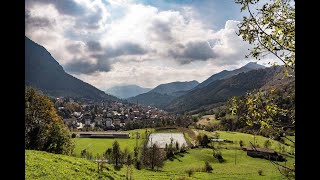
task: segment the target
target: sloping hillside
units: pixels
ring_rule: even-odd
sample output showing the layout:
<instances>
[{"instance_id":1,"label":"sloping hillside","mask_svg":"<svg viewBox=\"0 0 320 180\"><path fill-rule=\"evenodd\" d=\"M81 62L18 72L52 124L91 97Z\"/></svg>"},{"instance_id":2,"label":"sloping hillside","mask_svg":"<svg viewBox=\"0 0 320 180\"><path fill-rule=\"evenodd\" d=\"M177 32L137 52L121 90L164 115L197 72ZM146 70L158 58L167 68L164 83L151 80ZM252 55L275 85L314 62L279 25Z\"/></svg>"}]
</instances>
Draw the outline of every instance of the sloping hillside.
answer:
<instances>
[{"instance_id":1,"label":"sloping hillside","mask_svg":"<svg viewBox=\"0 0 320 180\"><path fill-rule=\"evenodd\" d=\"M166 94L170 95L176 92L187 91L195 87L200 83L198 82L194 80L195 81L178 82L174 82L163 84L161 84L156 87L149 92L153 92L162 94Z\"/></svg>"},{"instance_id":2,"label":"sloping hillside","mask_svg":"<svg viewBox=\"0 0 320 180\"><path fill-rule=\"evenodd\" d=\"M141 94L139 95L128 99L128 101L132 103L136 103L141 104L147 106L152 106L160 108L162 108L164 107L169 103L176 97L165 94L162 94L153 92L149 92L147 93Z\"/></svg>"},{"instance_id":3,"label":"sloping hillside","mask_svg":"<svg viewBox=\"0 0 320 180\"><path fill-rule=\"evenodd\" d=\"M51 55L45 48L37 44L29 39L30 38L25 37L25 85L29 85L39 89L46 94L57 97L57 96L81 98L97 99L112 100L117 100L117 98L106 94L102 91L89 84L78 79L70 75L64 71L62 67Z\"/></svg>"},{"instance_id":4,"label":"sloping hillside","mask_svg":"<svg viewBox=\"0 0 320 180\"><path fill-rule=\"evenodd\" d=\"M120 179L125 177L120 175L114 171L112 165L106 165L110 170L104 169L102 173L98 173L97 168L97 163L92 162L88 160L68 156L49 153L43 151L27 150L25 152L25 179L29 180L40 179L45 179L49 180L56 179Z\"/></svg>"},{"instance_id":5,"label":"sloping hillside","mask_svg":"<svg viewBox=\"0 0 320 180\"><path fill-rule=\"evenodd\" d=\"M247 64L246 65L241 67L241 68L230 71L224 70L218 73L214 74L204 81L198 85L194 88L193 89L193 90L202 88L213 82L217 80L226 79L243 72L248 72L248 71L260 69L265 68L265 66L260 65L254 62L251 62Z\"/></svg>"},{"instance_id":6,"label":"sloping hillside","mask_svg":"<svg viewBox=\"0 0 320 180\"><path fill-rule=\"evenodd\" d=\"M226 101L229 98L233 96L240 96L251 90L258 89L265 85L269 80L273 79L276 74L283 68L280 67L272 67L264 69L254 70L245 73L241 73L230 78L226 79L217 80L213 82L202 88L193 90L188 93L173 100L166 108L169 111L179 112L183 112L193 110L202 106L207 105L213 104Z\"/></svg>"}]
</instances>

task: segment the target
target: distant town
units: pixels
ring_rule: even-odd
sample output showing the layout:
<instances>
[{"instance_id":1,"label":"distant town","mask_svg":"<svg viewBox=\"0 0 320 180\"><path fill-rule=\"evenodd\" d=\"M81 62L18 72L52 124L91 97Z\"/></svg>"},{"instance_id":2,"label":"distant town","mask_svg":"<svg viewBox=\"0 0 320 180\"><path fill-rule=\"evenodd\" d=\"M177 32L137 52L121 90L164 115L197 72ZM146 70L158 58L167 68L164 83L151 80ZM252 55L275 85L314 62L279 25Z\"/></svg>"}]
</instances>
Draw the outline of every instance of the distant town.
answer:
<instances>
[{"instance_id":1,"label":"distant town","mask_svg":"<svg viewBox=\"0 0 320 180\"><path fill-rule=\"evenodd\" d=\"M130 129L126 124L133 121L144 121L145 124L155 124L157 120L170 119L175 119L176 115L155 107L149 106L143 106L138 104L115 102L104 102L100 103L94 102L80 103L76 102L71 98L58 97L60 98L56 98L55 105L58 111L63 118L65 124L73 131L95 131L118 130L126 130Z\"/></svg>"}]
</instances>

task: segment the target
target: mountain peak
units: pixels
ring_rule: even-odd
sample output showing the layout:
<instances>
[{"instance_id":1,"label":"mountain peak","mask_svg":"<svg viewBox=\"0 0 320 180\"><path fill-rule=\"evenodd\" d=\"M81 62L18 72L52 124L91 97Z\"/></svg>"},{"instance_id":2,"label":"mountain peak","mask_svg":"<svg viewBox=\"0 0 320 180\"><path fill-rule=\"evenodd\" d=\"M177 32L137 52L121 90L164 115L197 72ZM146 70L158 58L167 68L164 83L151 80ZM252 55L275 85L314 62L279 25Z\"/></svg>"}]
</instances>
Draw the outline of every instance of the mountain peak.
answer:
<instances>
[{"instance_id":1,"label":"mountain peak","mask_svg":"<svg viewBox=\"0 0 320 180\"><path fill-rule=\"evenodd\" d=\"M244 66L242 66L250 69L258 69L265 68L265 66L261 65L256 62L250 62L248 63Z\"/></svg>"}]
</instances>

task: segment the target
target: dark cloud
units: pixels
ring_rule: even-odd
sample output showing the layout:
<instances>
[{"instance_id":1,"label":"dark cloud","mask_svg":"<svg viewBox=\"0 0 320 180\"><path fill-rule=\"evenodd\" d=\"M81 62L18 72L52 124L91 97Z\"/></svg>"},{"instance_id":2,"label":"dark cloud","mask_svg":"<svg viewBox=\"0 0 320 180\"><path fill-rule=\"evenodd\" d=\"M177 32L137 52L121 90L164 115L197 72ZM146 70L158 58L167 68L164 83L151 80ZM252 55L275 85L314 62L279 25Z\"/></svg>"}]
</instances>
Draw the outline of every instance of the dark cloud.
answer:
<instances>
[{"instance_id":1,"label":"dark cloud","mask_svg":"<svg viewBox=\"0 0 320 180\"><path fill-rule=\"evenodd\" d=\"M106 56L111 57L115 57L123 55L136 55L143 54L147 53L147 50L143 48L138 44L130 42L124 42L114 48L108 48L106 51Z\"/></svg>"},{"instance_id":2,"label":"dark cloud","mask_svg":"<svg viewBox=\"0 0 320 180\"><path fill-rule=\"evenodd\" d=\"M102 48L99 42L95 41L88 41L86 45L89 51L98 51L102 50Z\"/></svg>"},{"instance_id":3,"label":"dark cloud","mask_svg":"<svg viewBox=\"0 0 320 180\"><path fill-rule=\"evenodd\" d=\"M29 30L31 28L38 28L36 29L43 28L49 28L54 27L52 26L56 23L55 22L54 20L50 20L44 17L32 17L30 11L26 9L25 12L25 21L26 29Z\"/></svg>"},{"instance_id":4,"label":"dark cloud","mask_svg":"<svg viewBox=\"0 0 320 180\"><path fill-rule=\"evenodd\" d=\"M95 72L107 72L111 70L111 64L115 61L111 58L117 57L123 55L135 55L144 54L148 51L144 49L138 44L133 43L129 42L125 42L115 47L111 47L107 48L103 54L99 53L95 53L91 54L91 58L93 58L97 60L97 64L92 64L85 62L85 59L76 59L72 60L72 62L67 64L64 66L65 70L71 73L78 74L91 74ZM98 42L94 41L90 41L86 44L89 50L91 47L92 52L97 50L97 49L101 48L101 46ZM73 52L77 51L79 47L75 44L76 45L70 45L68 50Z\"/></svg>"},{"instance_id":5,"label":"dark cloud","mask_svg":"<svg viewBox=\"0 0 320 180\"><path fill-rule=\"evenodd\" d=\"M202 60L206 60L210 58L213 58L214 56L213 50L210 47L208 43L209 42L203 41L199 41L201 42L191 42L187 44L183 54L183 56L188 58Z\"/></svg>"},{"instance_id":6,"label":"dark cloud","mask_svg":"<svg viewBox=\"0 0 320 180\"><path fill-rule=\"evenodd\" d=\"M98 29L99 27L99 22L102 18L103 14L101 8L97 8L95 12L92 12L88 13L86 8L77 3L73 0L26 0L26 7L29 8L36 4L51 4L56 8L60 15L61 14L66 15L73 16L78 19L75 24L74 28L87 29Z\"/></svg>"},{"instance_id":7,"label":"dark cloud","mask_svg":"<svg viewBox=\"0 0 320 180\"><path fill-rule=\"evenodd\" d=\"M111 67L108 61L98 61L98 63L96 64L91 64L82 60L81 61L77 60L73 60L72 62L65 65L64 68L66 71L71 73L78 74L91 74L98 71L103 72L107 72L111 70Z\"/></svg>"},{"instance_id":8,"label":"dark cloud","mask_svg":"<svg viewBox=\"0 0 320 180\"><path fill-rule=\"evenodd\" d=\"M170 50L168 55L173 57L182 64L186 64L191 62L194 61L204 61L208 59L217 57L217 56L212 49L207 41L197 41L193 42L190 42L185 45L179 44L176 45L176 49L174 50Z\"/></svg>"},{"instance_id":9,"label":"dark cloud","mask_svg":"<svg viewBox=\"0 0 320 180\"><path fill-rule=\"evenodd\" d=\"M81 51L81 44L76 43L78 44L73 44L66 46L66 48L69 52L73 54L78 53L82 52Z\"/></svg>"},{"instance_id":10,"label":"dark cloud","mask_svg":"<svg viewBox=\"0 0 320 180\"><path fill-rule=\"evenodd\" d=\"M157 35L157 39L167 41L172 41L173 39L172 35L171 30L170 24L168 22L164 22L157 20L153 22L151 28L149 29Z\"/></svg>"},{"instance_id":11,"label":"dark cloud","mask_svg":"<svg viewBox=\"0 0 320 180\"><path fill-rule=\"evenodd\" d=\"M58 12L62 14L74 16L80 15L84 13L85 11L83 7L74 1L72 0L27 0L25 1L26 5L27 6L31 6L35 4L50 4L54 5Z\"/></svg>"}]
</instances>

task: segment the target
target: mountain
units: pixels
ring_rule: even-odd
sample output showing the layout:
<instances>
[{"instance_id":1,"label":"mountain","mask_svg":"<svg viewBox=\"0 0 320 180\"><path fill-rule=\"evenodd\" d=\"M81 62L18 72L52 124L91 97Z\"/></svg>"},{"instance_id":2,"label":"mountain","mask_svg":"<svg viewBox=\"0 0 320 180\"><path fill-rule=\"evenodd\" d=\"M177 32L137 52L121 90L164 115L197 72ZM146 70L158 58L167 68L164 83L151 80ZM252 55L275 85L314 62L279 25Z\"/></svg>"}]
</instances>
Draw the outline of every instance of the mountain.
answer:
<instances>
[{"instance_id":1,"label":"mountain","mask_svg":"<svg viewBox=\"0 0 320 180\"><path fill-rule=\"evenodd\" d=\"M161 84L156 87L149 92L153 92L163 94L173 95L177 92L187 91L190 90L195 87L200 83L194 80L193 81L179 82L174 82L163 84Z\"/></svg>"},{"instance_id":2,"label":"mountain","mask_svg":"<svg viewBox=\"0 0 320 180\"><path fill-rule=\"evenodd\" d=\"M160 108L163 108L168 104L175 98L182 95L187 93L189 90L193 88L199 84L198 82L194 80L195 81L177 82L173 82L165 84L161 84L156 87L150 91L146 93L141 94L137 96L129 98L128 101L132 103L137 103L148 106L152 106Z\"/></svg>"},{"instance_id":3,"label":"mountain","mask_svg":"<svg viewBox=\"0 0 320 180\"><path fill-rule=\"evenodd\" d=\"M192 90L186 94L178 97L173 100L167 105L165 109L169 111L178 112L183 112L193 110L203 106L211 105L216 103L225 102L229 98L235 96L239 96L243 95L247 92L255 89L259 89L266 84L276 76L281 71L282 67L276 66L277 67L272 67L244 72L240 73L229 78L225 78L216 80L204 87Z\"/></svg>"},{"instance_id":4,"label":"mountain","mask_svg":"<svg viewBox=\"0 0 320 180\"><path fill-rule=\"evenodd\" d=\"M250 62L244 66L241 67L241 68L230 71L226 70L224 70L220 72L213 75L198 85L192 90L197 89L198 89L202 88L206 86L212 82L213 82L217 80L229 78L233 76L243 72L247 72L253 70L265 68L265 66L257 64L256 62Z\"/></svg>"},{"instance_id":5,"label":"mountain","mask_svg":"<svg viewBox=\"0 0 320 180\"><path fill-rule=\"evenodd\" d=\"M137 95L145 93L151 90L151 88L143 88L139 86L135 85L127 85L123 86L115 86L105 91L108 94L110 94L122 99L125 99L131 97L137 96Z\"/></svg>"},{"instance_id":6,"label":"mountain","mask_svg":"<svg viewBox=\"0 0 320 180\"><path fill-rule=\"evenodd\" d=\"M162 94L154 92L146 92L148 93L141 94L137 96L133 97L132 97L128 99L127 100L132 103L136 103L141 104L147 106L152 106L160 108L163 108L175 98L175 96L168 95L166 94Z\"/></svg>"},{"instance_id":7,"label":"mountain","mask_svg":"<svg viewBox=\"0 0 320 180\"><path fill-rule=\"evenodd\" d=\"M25 36L25 85L32 86L44 92L45 94L56 97L60 96L64 97L83 98L99 100L117 100L117 98L106 94L102 91L89 84L78 79L70 75L64 71L62 66L57 62L45 48L37 44Z\"/></svg>"}]
</instances>

